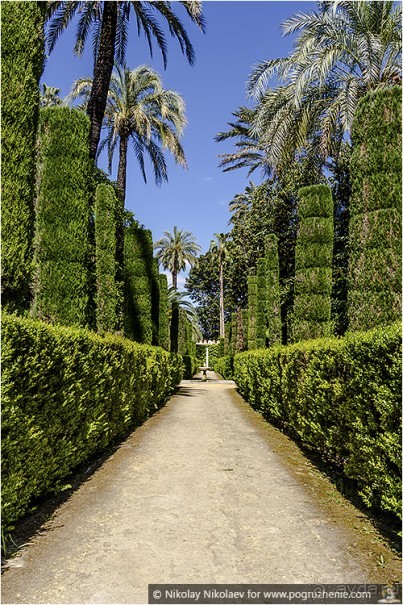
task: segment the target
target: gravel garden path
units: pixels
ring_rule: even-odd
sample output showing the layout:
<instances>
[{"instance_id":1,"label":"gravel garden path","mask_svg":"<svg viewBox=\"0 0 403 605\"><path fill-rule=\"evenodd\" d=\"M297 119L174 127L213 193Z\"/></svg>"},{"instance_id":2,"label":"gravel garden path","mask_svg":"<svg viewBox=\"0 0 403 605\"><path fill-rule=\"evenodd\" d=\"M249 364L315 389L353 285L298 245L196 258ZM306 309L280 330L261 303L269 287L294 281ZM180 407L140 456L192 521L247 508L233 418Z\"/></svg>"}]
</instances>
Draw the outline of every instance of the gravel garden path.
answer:
<instances>
[{"instance_id":1,"label":"gravel garden path","mask_svg":"<svg viewBox=\"0 0 403 605\"><path fill-rule=\"evenodd\" d=\"M379 536L370 521L339 494L327 479L303 456L298 447L278 430L269 425L242 400L233 383L218 380L216 375L209 373L209 381L184 381L164 408L131 435L65 503L18 554L6 562L2 580L2 603L147 603L149 583L364 583L383 583L400 580L400 562Z\"/></svg>"}]
</instances>

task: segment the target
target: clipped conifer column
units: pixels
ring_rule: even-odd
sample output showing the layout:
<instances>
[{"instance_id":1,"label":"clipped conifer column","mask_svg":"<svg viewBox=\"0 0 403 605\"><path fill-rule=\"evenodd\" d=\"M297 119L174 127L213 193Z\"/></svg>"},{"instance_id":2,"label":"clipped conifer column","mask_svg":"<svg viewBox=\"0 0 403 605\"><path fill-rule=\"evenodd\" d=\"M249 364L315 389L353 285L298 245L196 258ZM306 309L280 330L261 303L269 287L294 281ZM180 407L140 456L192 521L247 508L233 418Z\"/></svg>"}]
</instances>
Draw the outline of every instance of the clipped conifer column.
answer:
<instances>
[{"instance_id":1,"label":"clipped conifer column","mask_svg":"<svg viewBox=\"0 0 403 605\"><path fill-rule=\"evenodd\" d=\"M113 332L118 329L117 318L118 291L116 281L116 209L117 201L114 189L111 185L101 184L97 186L95 198L95 230L96 252L96 319L98 332Z\"/></svg>"},{"instance_id":2,"label":"clipped conifer column","mask_svg":"<svg viewBox=\"0 0 403 605\"><path fill-rule=\"evenodd\" d=\"M236 312L233 312L231 316L231 330L230 351L230 355L233 356L237 353L238 327L238 317Z\"/></svg>"},{"instance_id":3,"label":"clipped conifer column","mask_svg":"<svg viewBox=\"0 0 403 605\"><path fill-rule=\"evenodd\" d=\"M266 240L266 260L267 264L266 285L266 291L267 301L266 310L267 314L266 318L267 328L266 336L267 340L267 346L272 346L281 342L281 310L280 295L279 272L278 239L275 234L270 234Z\"/></svg>"},{"instance_id":4,"label":"clipped conifer column","mask_svg":"<svg viewBox=\"0 0 403 605\"><path fill-rule=\"evenodd\" d=\"M224 340L224 354L225 356L230 355L230 345L232 328L231 324L232 324L231 320L230 320L225 323L225 328L224 333L225 331Z\"/></svg>"},{"instance_id":5,"label":"clipped conifer column","mask_svg":"<svg viewBox=\"0 0 403 605\"><path fill-rule=\"evenodd\" d=\"M256 332L256 348L265 348L266 344L266 333L267 329L266 324L266 314L267 296L266 292L267 288L266 286L267 276L267 263L266 258L261 258L257 260L256 293L256 322L255 326Z\"/></svg>"},{"instance_id":6,"label":"clipped conifer column","mask_svg":"<svg viewBox=\"0 0 403 605\"><path fill-rule=\"evenodd\" d=\"M241 350L248 350L248 324L249 316L248 309L242 309L241 313L242 315L243 336L243 349Z\"/></svg>"},{"instance_id":7,"label":"clipped conifer column","mask_svg":"<svg viewBox=\"0 0 403 605\"><path fill-rule=\"evenodd\" d=\"M43 69L44 47L43 24L43 12L38 2L4 2L1 6L1 21L2 41L1 45L2 75L1 139L2 145L1 172L1 189L2 283L2 307L10 311L28 309L31 301L30 285L32 280L34 223L35 172L36 149L35 142L37 130L40 98L39 91L39 82Z\"/></svg>"},{"instance_id":8,"label":"clipped conifer column","mask_svg":"<svg viewBox=\"0 0 403 605\"><path fill-rule=\"evenodd\" d=\"M65 325L88 326L92 321L89 316L90 295L89 221L94 192L93 169L88 153L89 118L82 112L64 107L54 107L41 110L39 136L37 203L34 262L35 262L33 314L35 318Z\"/></svg>"},{"instance_id":9,"label":"clipped conifer column","mask_svg":"<svg viewBox=\"0 0 403 605\"><path fill-rule=\"evenodd\" d=\"M252 275L248 277L248 350L257 349L256 334L256 323L257 301L257 277Z\"/></svg>"},{"instance_id":10,"label":"clipped conifer column","mask_svg":"<svg viewBox=\"0 0 403 605\"><path fill-rule=\"evenodd\" d=\"M353 150L351 160L351 173L352 195L350 201L350 218L349 237L350 245L348 295L348 308L349 330L365 330L400 319L402 306L401 259L402 176L401 171L401 86L366 94L357 107L352 130Z\"/></svg>"},{"instance_id":11,"label":"clipped conifer column","mask_svg":"<svg viewBox=\"0 0 403 605\"><path fill-rule=\"evenodd\" d=\"M166 350L170 351L169 319L168 314L168 280L166 274L160 274L159 277L159 312L158 333L158 337L159 345Z\"/></svg>"},{"instance_id":12,"label":"clipped conifer column","mask_svg":"<svg viewBox=\"0 0 403 605\"><path fill-rule=\"evenodd\" d=\"M331 318L332 265L333 249L333 203L330 188L325 185L313 185L299 190L299 202L298 211L300 221L296 244L295 271L295 293L292 332L292 337L294 342L302 340L332 336L333 332Z\"/></svg>"},{"instance_id":13,"label":"clipped conifer column","mask_svg":"<svg viewBox=\"0 0 403 605\"><path fill-rule=\"evenodd\" d=\"M153 344L152 296L152 286L154 275L153 248L151 232L140 227L134 222L125 228L124 249L124 332L127 337L144 344Z\"/></svg>"}]
</instances>

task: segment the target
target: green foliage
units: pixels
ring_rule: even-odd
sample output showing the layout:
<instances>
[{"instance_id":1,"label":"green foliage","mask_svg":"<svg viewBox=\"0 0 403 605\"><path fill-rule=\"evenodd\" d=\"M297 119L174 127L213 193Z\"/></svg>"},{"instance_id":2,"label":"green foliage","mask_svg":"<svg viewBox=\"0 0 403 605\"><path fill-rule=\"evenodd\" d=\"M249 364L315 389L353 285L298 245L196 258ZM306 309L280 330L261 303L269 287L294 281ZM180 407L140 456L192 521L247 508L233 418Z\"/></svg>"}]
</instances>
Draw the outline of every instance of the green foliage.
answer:
<instances>
[{"instance_id":1,"label":"green foliage","mask_svg":"<svg viewBox=\"0 0 403 605\"><path fill-rule=\"evenodd\" d=\"M192 325L184 309L179 307L178 336L178 353L181 354L184 364L184 378L187 379L191 378L196 373L198 365L196 355L196 344L193 340L193 334Z\"/></svg>"},{"instance_id":2,"label":"green foliage","mask_svg":"<svg viewBox=\"0 0 403 605\"><path fill-rule=\"evenodd\" d=\"M330 188L324 185L315 185L302 188L299 193L300 197L299 211L300 223L297 239L295 261L295 279L294 283L295 293L293 315L293 337L294 341L304 340L329 336L333 334L333 325L331 321L332 263L333 247L333 204Z\"/></svg>"},{"instance_id":3,"label":"green foliage","mask_svg":"<svg viewBox=\"0 0 403 605\"><path fill-rule=\"evenodd\" d=\"M179 304L176 300L172 303L171 312L170 337L170 342L171 352L178 353L179 341L179 333L180 311Z\"/></svg>"},{"instance_id":4,"label":"green foliage","mask_svg":"<svg viewBox=\"0 0 403 605\"><path fill-rule=\"evenodd\" d=\"M230 354L230 346L232 327L232 323L231 318L229 321L225 323L224 347L224 354L225 356Z\"/></svg>"},{"instance_id":5,"label":"green foliage","mask_svg":"<svg viewBox=\"0 0 403 605\"><path fill-rule=\"evenodd\" d=\"M219 356L220 350L220 344L208 344L209 366L213 368ZM204 366L206 359L206 346L202 345L196 345L196 357L198 366Z\"/></svg>"},{"instance_id":6,"label":"green foliage","mask_svg":"<svg viewBox=\"0 0 403 605\"><path fill-rule=\"evenodd\" d=\"M352 194L350 205L351 218L350 225L350 253L348 306L349 328L353 330L367 329L395 321L401 317L402 298L401 271L401 202L402 198L401 175L401 87L394 87L366 95L358 105L352 133L353 149L351 160Z\"/></svg>"},{"instance_id":7,"label":"green foliage","mask_svg":"<svg viewBox=\"0 0 403 605\"><path fill-rule=\"evenodd\" d=\"M170 350L169 318L168 315L168 282L166 274L159 274L159 306L158 339L158 345L168 351Z\"/></svg>"},{"instance_id":8,"label":"green foliage","mask_svg":"<svg viewBox=\"0 0 403 605\"><path fill-rule=\"evenodd\" d=\"M39 81L43 68L43 17L38 2L4 2L1 7L1 21L2 41L1 50L2 72L2 96L1 119L1 140L2 144L1 181L2 193L1 197L2 265L2 306L12 311L28 309L31 301L30 284L32 280L32 268L34 220L35 170L36 151L35 142L39 111Z\"/></svg>"},{"instance_id":9,"label":"green foliage","mask_svg":"<svg viewBox=\"0 0 403 605\"><path fill-rule=\"evenodd\" d=\"M401 398L401 325L395 325L366 332L350 334L342 339L329 338L303 342L285 347L281 345L265 351L246 352L236 356L234 362L235 379L242 395L269 420L288 430L302 444L317 452L340 472L343 480L352 480L359 498L369 507L400 516L401 483L399 470L401 466L400 406Z\"/></svg>"},{"instance_id":10,"label":"green foliage","mask_svg":"<svg viewBox=\"0 0 403 605\"><path fill-rule=\"evenodd\" d=\"M232 380L234 373L234 368L233 364L234 360L234 357L228 355L223 357L218 358L214 366L214 371L222 376L226 380Z\"/></svg>"},{"instance_id":11,"label":"green foliage","mask_svg":"<svg viewBox=\"0 0 403 605\"><path fill-rule=\"evenodd\" d=\"M281 320L279 270L278 245L278 239L276 235L270 234L266 239L266 323L267 327L266 334L266 342L268 346L272 346L277 343L281 343Z\"/></svg>"},{"instance_id":12,"label":"green foliage","mask_svg":"<svg viewBox=\"0 0 403 605\"><path fill-rule=\"evenodd\" d=\"M256 297L256 321L255 325L256 335L256 348L265 348L266 344L266 333L267 329L266 322L267 296L267 261L265 257L258 259L257 263L256 288L257 286Z\"/></svg>"},{"instance_id":13,"label":"green foliage","mask_svg":"<svg viewBox=\"0 0 403 605\"><path fill-rule=\"evenodd\" d=\"M138 344L114 335L101 336L82 329L48 325L37 321L5 315L3 319L3 346L2 489L3 521L6 528L28 511L33 499L60 488L61 483L75 468L145 419L163 404L181 378L181 358L160 349Z\"/></svg>"},{"instance_id":14,"label":"green foliage","mask_svg":"<svg viewBox=\"0 0 403 605\"><path fill-rule=\"evenodd\" d=\"M95 202L95 230L96 252L96 280L97 284L96 307L97 330L101 333L106 332L114 332L118 326L117 322L118 288L116 282L116 213L117 199L113 187L109 185L99 184L96 189Z\"/></svg>"},{"instance_id":15,"label":"green foliage","mask_svg":"<svg viewBox=\"0 0 403 605\"><path fill-rule=\"evenodd\" d=\"M217 358L225 356L224 355L224 344L225 338L220 337L219 342L217 350Z\"/></svg>"},{"instance_id":16,"label":"green foliage","mask_svg":"<svg viewBox=\"0 0 403 605\"><path fill-rule=\"evenodd\" d=\"M90 264L90 241L89 236L90 214L94 192L94 186L92 166L88 154L89 121L86 115L77 110L64 107L54 107L41 110L40 115L36 227L34 248L35 272L33 289L34 295L32 314L35 318L66 325L87 326L93 323L90 313L91 285L90 278L93 268Z\"/></svg>"},{"instance_id":17,"label":"green foliage","mask_svg":"<svg viewBox=\"0 0 403 605\"><path fill-rule=\"evenodd\" d=\"M248 277L248 350L257 349L256 332L256 320L257 298L257 277L252 275Z\"/></svg>"},{"instance_id":18,"label":"green foliage","mask_svg":"<svg viewBox=\"0 0 403 605\"><path fill-rule=\"evenodd\" d=\"M231 318L231 334L229 350L231 356L234 356L237 351L238 329L238 320L237 313L233 311Z\"/></svg>"},{"instance_id":19,"label":"green foliage","mask_svg":"<svg viewBox=\"0 0 403 605\"><path fill-rule=\"evenodd\" d=\"M156 327L153 323L153 310L155 306L153 302L153 289L155 282L155 268L153 256L153 248L151 232L140 227L133 221L125 227L124 248L124 332L127 337L144 344L153 344L155 337Z\"/></svg>"}]
</instances>

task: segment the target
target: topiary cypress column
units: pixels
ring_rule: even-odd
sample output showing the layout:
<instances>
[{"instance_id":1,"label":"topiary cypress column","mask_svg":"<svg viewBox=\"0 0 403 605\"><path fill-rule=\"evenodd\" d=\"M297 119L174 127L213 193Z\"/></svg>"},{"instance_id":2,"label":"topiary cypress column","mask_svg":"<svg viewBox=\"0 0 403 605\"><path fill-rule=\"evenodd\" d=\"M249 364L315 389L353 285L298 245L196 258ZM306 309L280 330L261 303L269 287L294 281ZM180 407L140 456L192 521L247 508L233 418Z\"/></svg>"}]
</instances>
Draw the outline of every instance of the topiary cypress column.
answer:
<instances>
[{"instance_id":1,"label":"topiary cypress column","mask_svg":"<svg viewBox=\"0 0 403 605\"><path fill-rule=\"evenodd\" d=\"M248 309L242 309L241 313L242 315L243 338L243 346L242 350L248 350L248 324L249 316Z\"/></svg>"},{"instance_id":2,"label":"topiary cypress column","mask_svg":"<svg viewBox=\"0 0 403 605\"><path fill-rule=\"evenodd\" d=\"M114 189L111 185L101 184L97 186L95 198L95 230L96 252L96 284L97 288L96 299L96 319L98 332L114 332L118 329L117 320L118 291L116 281L116 210L117 200Z\"/></svg>"},{"instance_id":3,"label":"topiary cypress column","mask_svg":"<svg viewBox=\"0 0 403 605\"><path fill-rule=\"evenodd\" d=\"M224 337L224 354L225 356L230 355L231 333L232 332L231 319L225 323L225 327L224 332L225 332Z\"/></svg>"},{"instance_id":4,"label":"topiary cypress column","mask_svg":"<svg viewBox=\"0 0 403 605\"><path fill-rule=\"evenodd\" d=\"M127 337L141 343L152 344L153 340L152 291L154 270L152 237L151 232L139 227L135 221L125 227L124 248L124 332Z\"/></svg>"},{"instance_id":5,"label":"topiary cypress column","mask_svg":"<svg viewBox=\"0 0 403 605\"><path fill-rule=\"evenodd\" d=\"M348 291L348 317L350 330L364 330L400 319L402 306L401 261L401 215L402 188L401 161L401 86L366 94L357 107L352 130L353 150L351 160L351 175L352 195L350 201L350 226L349 233L350 249Z\"/></svg>"},{"instance_id":6,"label":"topiary cypress column","mask_svg":"<svg viewBox=\"0 0 403 605\"><path fill-rule=\"evenodd\" d=\"M35 235L35 255L34 298L31 315L42 320L68 325L87 326L91 323L90 312L90 287L89 230L90 211L94 193L93 171L88 151L89 120L85 114L75 109L52 107L41 111L40 119L39 138L36 230Z\"/></svg>"},{"instance_id":7,"label":"topiary cypress column","mask_svg":"<svg viewBox=\"0 0 403 605\"><path fill-rule=\"evenodd\" d=\"M281 306L280 295L279 272L278 239L276 235L270 234L266 240L266 260L267 264L266 283L266 294L267 298L266 309L266 322L267 326L266 337L266 342L269 347L281 342Z\"/></svg>"},{"instance_id":8,"label":"topiary cypress column","mask_svg":"<svg viewBox=\"0 0 403 605\"><path fill-rule=\"evenodd\" d=\"M237 353L238 327L238 320L237 313L233 312L231 316L231 330L230 351L230 355L233 356Z\"/></svg>"},{"instance_id":9,"label":"topiary cypress column","mask_svg":"<svg viewBox=\"0 0 403 605\"><path fill-rule=\"evenodd\" d=\"M267 295L266 293L267 287L266 283L267 279L267 263L266 258L261 258L257 260L256 291L256 322L255 326L256 332L256 348L265 348L266 344L266 333L267 329L266 324L266 315Z\"/></svg>"},{"instance_id":10,"label":"topiary cypress column","mask_svg":"<svg viewBox=\"0 0 403 605\"><path fill-rule=\"evenodd\" d=\"M172 310L170 330L170 342L171 352L177 353L179 350L179 335L180 321L179 304L176 302L172 302Z\"/></svg>"},{"instance_id":11,"label":"topiary cypress column","mask_svg":"<svg viewBox=\"0 0 403 605\"><path fill-rule=\"evenodd\" d=\"M257 302L257 277L252 275L248 277L248 350L257 349L256 334L256 324Z\"/></svg>"},{"instance_id":12,"label":"topiary cypress column","mask_svg":"<svg viewBox=\"0 0 403 605\"><path fill-rule=\"evenodd\" d=\"M46 3L21 2L4 2L1 6L1 20L2 42L1 46L2 74L1 140L2 146L1 212L2 258L2 303L4 308L11 311L28 309L31 301L31 294L34 224L35 171L36 149L35 142L37 130L40 100L39 89L39 82L43 69L44 47L43 25L44 21L41 5Z\"/></svg>"},{"instance_id":13,"label":"topiary cypress column","mask_svg":"<svg viewBox=\"0 0 403 605\"><path fill-rule=\"evenodd\" d=\"M295 292L293 316L292 335L294 342L302 340L331 336L333 332L331 320L332 264L333 246L333 203L330 188L325 185L313 185L299 190L299 201L298 212L300 221L296 244L295 267Z\"/></svg>"},{"instance_id":14,"label":"topiary cypress column","mask_svg":"<svg viewBox=\"0 0 403 605\"><path fill-rule=\"evenodd\" d=\"M166 274L159 274L159 310L158 333L158 344L166 350L170 350L169 324L168 309L168 280Z\"/></svg>"}]
</instances>

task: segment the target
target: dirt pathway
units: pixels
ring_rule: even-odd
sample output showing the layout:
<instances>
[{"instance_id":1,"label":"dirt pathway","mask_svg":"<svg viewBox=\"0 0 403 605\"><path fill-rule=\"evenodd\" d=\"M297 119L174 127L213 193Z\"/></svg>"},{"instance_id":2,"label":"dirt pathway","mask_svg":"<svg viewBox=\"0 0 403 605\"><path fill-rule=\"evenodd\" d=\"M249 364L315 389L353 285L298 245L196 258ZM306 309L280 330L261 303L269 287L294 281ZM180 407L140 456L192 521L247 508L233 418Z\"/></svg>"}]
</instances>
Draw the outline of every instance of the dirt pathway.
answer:
<instances>
[{"instance_id":1,"label":"dirt pathway","mask_svg":"<svg viewBox=\"0 0 403 605\"><path fill-rule=\"evenodd\" d=\"M243 402L232 383L183 381L177 393L162 410L137 430L57 512L41 533L9 563L2 580L3 603L146 603L148 583L341 583L384 582L399 579L400 563L382 542L367 519L340 496L331 485L301 454L296 446L282 434L268 425Z\"/></svg>"}]
</instances>

